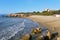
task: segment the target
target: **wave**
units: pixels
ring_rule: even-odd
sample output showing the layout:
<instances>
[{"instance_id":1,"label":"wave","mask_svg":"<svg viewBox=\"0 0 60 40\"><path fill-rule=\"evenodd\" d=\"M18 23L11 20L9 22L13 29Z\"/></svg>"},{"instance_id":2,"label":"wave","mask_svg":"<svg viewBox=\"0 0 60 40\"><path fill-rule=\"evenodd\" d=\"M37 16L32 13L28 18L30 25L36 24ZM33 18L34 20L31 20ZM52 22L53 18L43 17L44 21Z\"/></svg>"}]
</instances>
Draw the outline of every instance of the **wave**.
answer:
<instances>
[{"instance_id":1,"label":"wave","mask_svg":"<svg viewBox=\"0 0 60 40\"><path fill-rule=\"evenodd\" d=\"M24 21L22 23L18 23L12 26L9 26L9 27L5 29L0 32L0 40L7 40L14 36L16 35L14 34L16 34L20 31L24 29L25 26Z\"/></svg>"}]
</instances>

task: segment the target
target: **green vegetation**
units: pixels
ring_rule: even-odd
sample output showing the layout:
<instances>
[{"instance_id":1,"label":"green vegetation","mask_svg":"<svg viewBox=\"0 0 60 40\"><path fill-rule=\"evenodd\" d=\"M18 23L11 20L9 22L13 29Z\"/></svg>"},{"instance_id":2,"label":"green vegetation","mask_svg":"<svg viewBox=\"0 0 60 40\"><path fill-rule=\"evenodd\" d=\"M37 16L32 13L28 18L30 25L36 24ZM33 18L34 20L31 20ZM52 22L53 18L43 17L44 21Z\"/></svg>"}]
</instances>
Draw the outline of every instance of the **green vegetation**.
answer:
<instances>
[{"instance_id":1,"label":"green vegetation","mask_svg":"<svg viewBox=\"0 0 60 40\"><path fill-rule=\"evenodd\" d=\"M31 15L47 15L47 16L55 14L60 13L60 10L56 11L41 11L43 12L36 11L38 12L34 11L32 12L20 13L15 13L18 14L23 14L28 16Z\"/></svg>"},{"instance_id":2,"label":"green vegetation","mask_svg":"<svg viewBox=\"0 0 60 40\"><path fill-rule=\"evenodd\" d=\"M60 14L60 10L45 10L47 11L38 12L40 11L35 12L37 11L29 12L22 12L16 13L11 15L10 13L10 17L27 17L33 15L45 15L43 16L47 15L47 16L56 14ZM21 16L21 14L22 14L22 15Z\"/></svg>"},{"instance_id":3,"label":"green vegetation","mask_svg":"<svg viewBox=\"0 0 60 40\"><path fill-rule=\"evenodd\" d=\"M55 13L52 12L44 11L40 14L45 15L53 15Z\"/></svg>"}]
</instances>

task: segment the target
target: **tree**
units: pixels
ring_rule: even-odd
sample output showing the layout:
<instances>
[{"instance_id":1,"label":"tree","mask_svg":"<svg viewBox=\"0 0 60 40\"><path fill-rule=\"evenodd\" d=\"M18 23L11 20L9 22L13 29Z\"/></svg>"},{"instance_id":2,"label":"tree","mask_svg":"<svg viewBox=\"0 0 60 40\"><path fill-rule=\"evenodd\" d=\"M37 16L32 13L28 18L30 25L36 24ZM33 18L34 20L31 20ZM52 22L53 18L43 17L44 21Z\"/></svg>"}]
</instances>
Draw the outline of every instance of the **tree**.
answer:
<instances>
[{"instance_id":1,"label":"tree","mask_svg":"<svg viewBox=\"0 0 60 40\"><path fill-rule=\"evenodd\" d=\"M59 12L60 12L60 10L56 10Z\"/></svg>"},{"instance_id":2,"label":"tree","mask_svg":"<svg viewBox=\"0 0 60 40\"><path fill-rule=\"evenodd\" d=\"M43 10L42 15L53 15L53 12L51 11L52 12L44 11Z\"/></svg>"}]
</instances>

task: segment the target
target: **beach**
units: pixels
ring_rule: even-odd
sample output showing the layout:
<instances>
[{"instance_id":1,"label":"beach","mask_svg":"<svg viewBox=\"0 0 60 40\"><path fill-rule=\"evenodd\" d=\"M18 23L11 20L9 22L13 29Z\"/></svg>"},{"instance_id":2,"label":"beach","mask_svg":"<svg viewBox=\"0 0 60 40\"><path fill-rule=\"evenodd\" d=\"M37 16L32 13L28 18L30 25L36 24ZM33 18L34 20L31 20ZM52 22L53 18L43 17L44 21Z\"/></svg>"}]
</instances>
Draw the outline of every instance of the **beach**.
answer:
<instances>
[{"instance_id":1,"label":"beach","mask_svg":"<svg viewBox=\"0 0 60 40\"><path fill-rule=\"evenodd\" d=\"M41 23L39 24L47 28L52 32L55 31L53 32L58 32L60 36L60 17L52 16L45 16L35 15L31 15L33 16L29 16L28 18L35 21L36 22Z\"/></svg>"}]
</instances>

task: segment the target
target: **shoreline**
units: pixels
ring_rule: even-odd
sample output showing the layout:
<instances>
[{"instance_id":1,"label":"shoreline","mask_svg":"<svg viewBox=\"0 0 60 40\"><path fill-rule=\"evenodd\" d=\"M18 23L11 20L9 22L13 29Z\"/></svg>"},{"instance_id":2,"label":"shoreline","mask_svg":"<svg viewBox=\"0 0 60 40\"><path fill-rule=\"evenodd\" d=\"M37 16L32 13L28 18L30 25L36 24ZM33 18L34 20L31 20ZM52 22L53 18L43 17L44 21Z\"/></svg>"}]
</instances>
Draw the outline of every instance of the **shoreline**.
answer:
<instances>
[{"instance_id":1,"label":"shoreline","mask_svg":"<svg viewBox=\"0 0 60 40\"><path fill-rule=\"evenodd\" d=\"M43 16L37 15L33 15L28 17L27 18L39 23L41 25L46 28L48 28L51 32L55 31L53 32L58 32L60 36L60 30L59 32L60 28L60 18L58 18L54 16Z\"/></svg>"}]
</instances>

